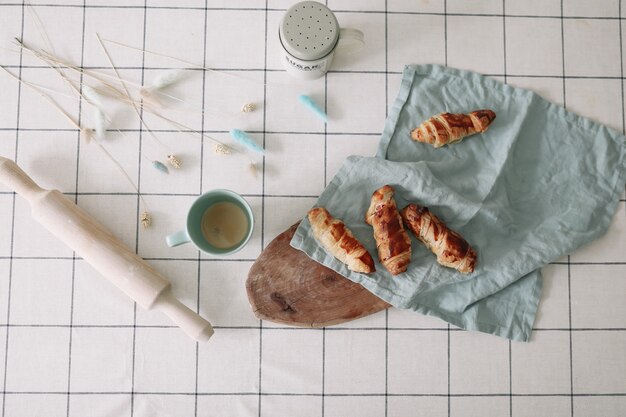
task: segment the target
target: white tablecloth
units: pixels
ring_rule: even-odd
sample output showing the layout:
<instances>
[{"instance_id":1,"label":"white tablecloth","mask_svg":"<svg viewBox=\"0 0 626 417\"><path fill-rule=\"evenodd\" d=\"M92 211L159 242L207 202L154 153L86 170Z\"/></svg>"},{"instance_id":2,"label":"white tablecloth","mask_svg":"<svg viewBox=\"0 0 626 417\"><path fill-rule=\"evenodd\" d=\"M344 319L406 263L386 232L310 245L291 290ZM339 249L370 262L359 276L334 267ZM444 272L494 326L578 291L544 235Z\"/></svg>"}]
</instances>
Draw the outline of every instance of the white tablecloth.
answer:
<instances>
[{"instance_id":1,"label":"white tablecloth","mask_svg":"<svg viewBox=\"0 0 626 417\"><path fill-rule=\"evenodd\" d=\"M251 155L259 168L256 178L248 172L249 158L244 155L217 156L210 141L146 113L150 135L129 106L108 107L112 123L104 144L137 185L153 217L153 226L145 231L137 221L144 204L115 165L94 145L80 140L78 130L36 93L0 72L0 155L16 160L42 187L59 189L88 211L172 281L175 295L214 324L217 332L207 344L196 344L160 313L143 311L32 219L27 202L0 184L0 377L2 416L466 416L625 416L626 410L626 206L624 195L607 236L545 268L543 297L532 341L526 344L459 330L439 320L393 309L350 323L324 329L296 329L256 319L249 307L245 290L247 271L265 245L306 213L348 154L373 155L390 103L395 98L404 63L435 63L477 71L511 84L532 89L548 99L619 130L624 131L623 10L621 2L549 1L328 1L342 26L361 28L366 36L366 49L354 57L337 56L327 77L298 84L282 70L278 52L278 22L291 1L253 1L75 0L18 2L0 1L0 64L17 76L55 91L49 92L71 117L90 127L95 119L90 105L79 103L54 71L10 42L16 36L31 46L51 50L66 61L114 76L95 36L184 59L187 63L106 43L114 63L135 92L169 69L186 68L185 78L167 92L186 101L162 108L162 113L191 129L230 144L228 130L239 127L266 147L266 156ZM214 188L228 188L243 194L253 207L257 226L249 246L227 258L208 257L189 246L167 249L163 237L182 228L186 208L197 195ZM309 94L329 112L326 126L296 101L299 93ZM182 168L165 175L150 165L172 151L183 160ZM242 104L256 102L256 112L240 113ZM197 70L191 63L203 64L219 72Z\"/></svg>"}]
</instances>

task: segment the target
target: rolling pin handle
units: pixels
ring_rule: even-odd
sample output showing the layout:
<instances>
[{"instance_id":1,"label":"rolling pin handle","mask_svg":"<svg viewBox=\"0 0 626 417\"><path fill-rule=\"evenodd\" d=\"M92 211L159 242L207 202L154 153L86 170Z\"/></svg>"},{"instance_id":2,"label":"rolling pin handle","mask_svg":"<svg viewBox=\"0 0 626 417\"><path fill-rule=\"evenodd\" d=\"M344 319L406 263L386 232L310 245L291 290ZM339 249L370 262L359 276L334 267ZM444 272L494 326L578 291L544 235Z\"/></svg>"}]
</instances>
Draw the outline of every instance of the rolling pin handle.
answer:
<instances>
[{"instance_id":1,"label":"rolling pin handle","mask_svg":"<svg viewBox=\"0 0 626 417\"><path fill-rule=\"evenodd\" d=\"M31 202L38 192L42 191L42 188L37 185L15 162L7 158L0 156L0 182L7 186L7 187Z\"/></svg>"},{"instance_id":2,"label":"rolling pin handle","mask_svg":"<svg viewBox=\"0 0 626 417\"><path fill-rule=\"evenodd\" d=\"M214 332L212 325L208 322L183 304L173 296L170 289L167 288L159 294L152 307L163 312L178 326L187 334L198 342L207 342Z\"/></svg>"}]
</instances>

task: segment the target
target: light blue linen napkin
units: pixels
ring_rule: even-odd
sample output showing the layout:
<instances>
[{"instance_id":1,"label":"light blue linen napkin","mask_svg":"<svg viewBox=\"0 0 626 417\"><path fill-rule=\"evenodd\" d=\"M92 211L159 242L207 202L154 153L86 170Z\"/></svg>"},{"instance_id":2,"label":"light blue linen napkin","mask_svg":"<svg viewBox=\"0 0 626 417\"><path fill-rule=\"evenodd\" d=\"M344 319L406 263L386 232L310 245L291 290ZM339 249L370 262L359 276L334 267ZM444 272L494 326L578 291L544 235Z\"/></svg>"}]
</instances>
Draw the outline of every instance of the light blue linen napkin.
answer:
<instances>
[{"instance_id":1,"label":"light blue linen napkin","mask_svg":"<svg viewBox=\"0 0 626 417\"><path fill-rule=\"evenodd\" d=\"M529 341L541 292L540 268L605 233L610 223L625 183L626 138L612 129L576 115L526 90L509 86L475 73L433 65L405 67L401 88L385 125L377 157L349 157L316 203L344 222L364 244L376 260L376 272L368 275L353 272L319 246L313 236L307 218L301 223L290 244L317 261L358 283L394 306L438 317L462 328L490 333L515 340ZM406 272L394 277L379 263L371 227L363 221L372 192L386 183L395 187L398 207L414 202L428 207L452 229L458 231L478 252L476 271L468 276L440 266L432 253L412 236L412 260ZM432 115L445 111L462 113L485 108L494 110L498 116L487 132L467 138L460 143L438 149L410 140L410 131Z\"/></svg>"}]
</instances>

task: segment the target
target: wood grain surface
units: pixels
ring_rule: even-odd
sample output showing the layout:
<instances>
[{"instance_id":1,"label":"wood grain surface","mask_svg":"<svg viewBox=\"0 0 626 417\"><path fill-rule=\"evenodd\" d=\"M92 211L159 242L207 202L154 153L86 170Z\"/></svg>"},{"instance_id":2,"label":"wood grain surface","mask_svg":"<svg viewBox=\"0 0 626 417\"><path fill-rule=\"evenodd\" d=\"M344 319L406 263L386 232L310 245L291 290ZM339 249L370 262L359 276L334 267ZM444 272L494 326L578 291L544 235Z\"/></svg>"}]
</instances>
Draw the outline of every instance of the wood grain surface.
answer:
<instances>
[{"instance_id":1,"label":"wood grain surface","mask_svg":"<svg viewBox=\"0 0 626 417\"><path fill-rule=\"evenodd\" d=\"M246 285L249 300L254 313L260 319L299 327L324 327L349 321L375 313L388 308L389 304L374 295L361 286L309 258L305 253L291 247L289 243L299 224L295 224L274 239L265 249L250 269Z\"/></svg>"}]
</instances>

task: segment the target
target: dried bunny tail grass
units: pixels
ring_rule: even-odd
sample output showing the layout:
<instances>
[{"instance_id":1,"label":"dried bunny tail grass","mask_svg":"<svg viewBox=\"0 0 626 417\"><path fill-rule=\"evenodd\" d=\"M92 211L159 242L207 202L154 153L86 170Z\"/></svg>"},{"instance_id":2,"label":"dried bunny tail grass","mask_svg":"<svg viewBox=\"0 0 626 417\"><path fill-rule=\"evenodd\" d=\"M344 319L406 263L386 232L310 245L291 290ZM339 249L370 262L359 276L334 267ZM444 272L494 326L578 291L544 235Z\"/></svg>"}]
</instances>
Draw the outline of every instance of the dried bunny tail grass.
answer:
<instances>
[{"instance_id":1,"label":"dried bunny tail grass","mask_svg":"<svg viewBox=\"0 0 626 417\"><path fill-rule=\"evenodd\" d=\"M69 123L79 130L81 136L86 143L95 143L98 147L113 164L115 164L118 169L137 193L143 204L147 207L146 203L138 188L122 166L106 149L106 148L96 141L92 141L94 133L93 129L82 127L57 103L47 94L38 88L21 79L2 66L0 68L12 77L38 94L67 119Z\"/></svg>"},{"instance_id":2,"label":"dried bunny tail grass","mask_svg":"<svg viewBox=\"0 0 626 417\"><path fill-rule=\"evenodd\" d=\"M121 77L118 70L113 61L112 58L98 33L95 34L99 43L117 78L117 80L122 87L127 98L131 102L131 106L135 111L141 122L146 129L149 133L154 142L161 146L165 150L167 154L173 154L168 151L166 146L160 141L148 126L145 121L137 105L132 99L132 97L126 85L126 83ZM164 166L166 169L168 168Z\"/></svg>"},{"instance_id":3,"label":"dried bunny tail grass","mask_svg":"<svg viewBox=\"0 0 626 417\"><path fill-rule=\"evenodd\" d=\"M66 68L91 78L101 83L103 87L97 89L100 94L136 107L141 106L145 108L146 101L153 106L160 108L164 107L163 102L158 98L167 98L183 104L185 107L184 111L193 111L203 114L208 113L223 117L231 117L237 114L222 111L218 109L212 109L208 112L207 109L189 105L185 100L158 90L152 90L158 94L147 94L146 87L128 80L124 80L125 87L131 85L141 93L141 89L144 89L143 101L134 100L126 88L127 95L105 80L104 78L113 79L119 82L120 80L119 74L113 75L83 68L63 60L58 57L44 51L34 49L27 46L19 39L15 38L16 43L18 47L46 63L50 67L63 74L63 68ZM114 70L117 69L112 65Z\"/></svg>"},{"instance_id":4,"label":"dried bunny tail grass","mask_svg":"<svg viewBox=\"0 0 626 417\"><path fill-rule=\"evenodd\" d=\"M69 63L47 52L33 49L24 44L19 38L15 38L16 43L19 48L30 53L31 55L47 64L50 68L54 70L67 80L75 91L78 91L78 88L72 84L72 83L63 72L63 68L69 69L80 74L87 76L101 83L110 91L107 95L118 98L126 96L111 84L105 81L102 77L109 78L115 78L108 74L96 72L92 70L85 70L85 69Z\"/></svg>"},{"instance_id":5,"label":"dried bunny tail grass","mask_svg":"<svg viewBox=\"0 0 626 417\"><path fill-rule=\"evenodd\" d=\"M95 129L96 137L100 140L104 140L106 135L107 126L109 125L110 121L102 109L103 105L100 95L91 87L89 85L83 84L81 93L82 97L86 99L94 108L93 113L94 117Z\"/></svg>"},{"instance_id":6,"label":"dried bunny tail grass","mask_svg":"<svg viewBox=\"0 0 626 417\"><path fill-rule=\"evenodd\" d=\"M94 128L97 139L102 140L106 139L106 133L108 124L108 120L106 116L102 110L96 107L95 107L93 112L94 116L94 124L95 124Z\"/></svg>"},{"instance_id":7,"label":"dried bunny tail grass","mask_svg":"<svg viewBox=\"0 0 626 417\"><path fill-rule=\"evenodd\" d=\"M16 44L19 48L47 64L51 68L63 76L67 77L63 71L64 67L65 68L86 76L100 83L101 87L93 87L101 96L111 98L129 105L139 105L140 102L128 96L113 85L107 82L104 78L119 80L116 76L96 71L83 68L64 61L53 55L43 51L33 49L25 45L19 38L15 38ZM140 84L126 80L125 83L138 89L142 87ZM183 99L166 94L162 94L166 97L184 103ZM156 100L150 100L156 105L160 105L160 102ZM78 93L78 88L72 84L72 88ZM70 80L70 83L74 82Z\"/></svg>"},{"instance_id":8,"label":"dried bunny tail grass","mask_svg":"<svg viewBox=\"0 0 626 417\"><path fill-rule=\"evenodd\" d=\"M141 95L145 97L150 96L155 92L158 92L166 88L175 84L183 78L184 72L181 70L170 70L163 73L156 77L150 85L142 87L140 91Z\"/></svg>"},{"instance_id":9,"label":"dried bunny tail grass","mask_svg":"<svg viewBox=\"0 0 626 417\"><path fill-rule=\"evenodd\" d=\"M231 137L237 142L245 147L250 150L257 153L264 154L265 152L264 148L260 145L251 137L245 132L239 129L231 129L230 132Z\"/></svg>"},{"instance_id":10,"label":"dried bunny tail grass","mask_svg":"<svg viewBox=\"0 0 626 417\"><path fill-rule=\"evenodd\" d=\"M105 89L99 88L97 89L86 84L82 84L80 89L76 86L61 72L59 68L53 67L53 64L40 57L45 62L52 67L73 90L82 98L94 107L93 121L94 123L94 129L82 129L81 136L87 144L95 137L103 141L106 136L107 127L110 121L102 110L103 104L101 98L102 96L101 91L110 92L114 92L116 96L122 95L125 98L134 103L130 95L122 93L113 87L107 84ZM42 95L45 99L51 102L58 110L62 112L71 123L78 127L71 117L55 102L48 95ZM172 153L168 151L168 160L175 166L181 166L181 160L174 156L175 161L171 161L169 157ZM154 138L156 142L165 148L165 147L154 135L154 134L144 122L146 129ZM163 172L170 173L165 165L162 164L156 168ZM19 80L20 79L3 68L6 71L13 77ZM120 84L124 82L119 78Z\"/></svg>"},{"instance_id":11,"label":"dried bunny tail grass","mask_svg":"<svg viewBox=\"0 0 626 417\"><path fill-rule=\"evenodd\" d=\"M94 107L93 114L93 121L95 125L95 135L100 141L105 139L107 127L110 123L110 119L106 115L102 109L103 105L99 94L91 87L85 84L80 84L81 89L75 85L64 73L61 68L54 66L52 62L44 61L49 65L51 69L55 71L70 88L70 89L76 93L78 97L84 99ZM65 112L67 118L69 116Z\"/></svg>"},{"instance_id":12,"label":"dried bunny tail grass","mask_svg":"<svg viewBox=\"0 0 626 417\"><path fill-rule=\"evenodd\" d=\"M100 140L105 140L107 128L110 124L110 120L106 115L102 109L103 105L100 92L86 84L80 83L78 88L74 83L75 81L69 79L63 71L61 67L57 66L57 63L40 56L36 55L39 59L44 61L52 70L54 70L78 97L84 99L94 107L93 114L93 120L95 128L96 137ZM114 87L108 85L106 90L115 91ZM24 48L26 48L23 43L19 43Z\"/></svg>"},{"instance_id":13,"label":"dried bunny tail grass","mask_svg":"<svg viewBox=\"0 0 626 417\"><path fill-rule=\"evenodd\" d=\"M198 69L201 69L210 72L223 75L261 85L270 85L278 87L282 87L292 89L298 85L272 82L263 81L250 78L236 74L228 73L230 72L216 70L205 66L172 56L167 55L162 53L148 50L108 39L103 39L103 41L117 45L129 49L142 52L143 53L166 58L174 60Z\"/></svg>"},{"instance_id":14,"label":"dried bunny tail grass","mask_svg":"<svg viewBox=\"0 0 626 417\"><path fill-rule=\"evenodd\" d=\"M14 38L20 48L28 52L45 63L58 73L79 96L84 96L81 92L63 72L61 67L65 67L77 72L85 75L101 83L102 87L91 87L101 96L105 96L127 104L133 107L147 131L149 132L152 139L160 146L168 152L167 147L158 139L147 125L139 113L138 106L142 106L145 110L149 110L148 106L133 99L127 87L127 84L138 85L127 80L122 80L105 47L101 44L116 75L114 76L104 73L96 75L92 71L88 71L83 68L75 66L45 52L35 50L26 46L20 39ZM102 77L112 78L122 85L125 91L121 91L111 84L105 81ZM171 99L184 102L182 99L166 94L162 94ZM153 104L161 105L158 101L153 100Z\"/></svg>"},{"instance_id":15,"label":"dried bunny tail grass","mask_svg":"<svg viewBox=\"0 0 626 417\"><path fill-rule=\"evenodd\" d=\"M152 162L152 166L159 171L165 174L169 174L169 170L166 165L159 161L155 160L153 161Z\"/></svg>"},{"instance_id":16,"label":"dried bunny tail grass","mask_svg":"<svg viewBox=\"0 0 626 417\"><path fill-rule=\"evenodd\" d=\"M68 113L64 111L62 107L47 94L43 92L43 88L25 81L11 73L4 67L0 66L5 72L22 84L28 87L38 94L54 108L59 112L74 126L79 130L80 138L87 144L94 142L102 153L113 163L135 191L145 208L148 209L148 205L135 184L121 164L108 152L104 146L93 140L95 133L94 129L82 127ZM141 216L141 223L144 228L149 227L153 221L148 211L144 211ZM77 90L64 73L62 69L54 67L53 65L46 61L52 68L56 70L67 83L75 90ZM25 46L18 40L21 48ZM83 94L79 91L79 95L84 98ZM53 50L52 44L48 46ZM93 95L92 99L98 96Z\"/></svg>"},{"instance_id":17,"label":"dried bunny tail grass","mask_svg":"<svg viewBox=\"0 0 626 417\"><path fill-rule=\"evenodd\" d=\"M101 95L92 87L86 84L82 84L82 95L91 105L102 108L103 104L101 99Z\"/></svg>"}]
</instances>

